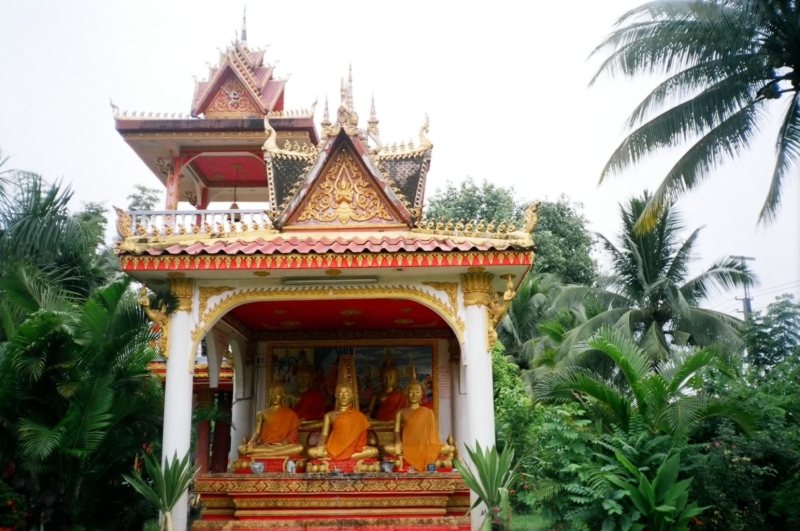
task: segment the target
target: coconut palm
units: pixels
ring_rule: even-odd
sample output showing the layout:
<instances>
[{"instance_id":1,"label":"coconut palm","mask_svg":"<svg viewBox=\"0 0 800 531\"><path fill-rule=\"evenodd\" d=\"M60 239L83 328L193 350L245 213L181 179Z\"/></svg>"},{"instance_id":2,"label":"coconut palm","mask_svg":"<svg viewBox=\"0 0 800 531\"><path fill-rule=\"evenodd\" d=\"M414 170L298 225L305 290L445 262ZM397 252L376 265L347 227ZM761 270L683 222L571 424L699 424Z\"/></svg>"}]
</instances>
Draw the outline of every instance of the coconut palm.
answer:
<instances>
[{"instance_id":1,"label":"coconut palm","mask_svg":"<svg viewBox=\"0 0 800 531\"><path fill-rule=\"evenodd\" d=\"M703 299L714 291L725 290L755 283L755 277L737 261L730 258L720 259L694 278L687 278L693 250L701 229L694 230L684 242L678 238L683 226L677 211L666 206L651 231L644 234L637 233L635 225L652 198L646 191L642 197L632 198L620 207L623 224L619 247L603 236L599 235L602 244L611 255L613 275L608 278L605 286L567 286L552 303L555 310L583 305L596 306L600 304L606 309L570 330L560 348L570 352L604 325L612 325L637 340L640 346L654 361L669 358L670 348L676 345L708 346L720 342L740 346L738 330L740 321L726 314L698 307Z\"/></svg>"},{"instance_id":2,"label":"coconut palm","mask_svg":"<svg viewBox=\"0 0 800 531\"><path fill-rule=\"evenodd\" d=\"M626 124L632 131L611 156L601 174L601 180L633 165L651 153L690 141L691 145L670 170L648 203L638 229L647 230L655 226L663 208L707 178L718 165L745 150L757 139L764 123L773 109L782 111L776 143L777 161L773 169L771 185L759 220L773 220L777 214L783 185L787 178L793 177L800 153L800 13L797 0L658 0L646 3L624 14L593 54L609 52L591 83L602 74L632 77L658 75L668 75L633 111Z\"/></svg>"},{"instance_id":3,"label":"coconut palm","mask_svg":"<svg viewBox=\"0 0 800 531\"><path fill-rule=\"evenodd\" d=\"M535 274L527 277L518 288L515 296L506 314L501 320L497 329L498 338L505 348L506 355L515 363L523 369L529 369L535 362L552 345L548 337L539 327L552 320L548 315L550 304L562 287L557 277L549 274Z\"/></svg>"},{"instance_id":4,"label":"coconut palm","mask_svg":"<svg viewBox=\"0 0 800 531\"><path fill-rule=\"evenodd\" d=\"M653 365L650 356L636 345L632 339L620 331L604 326L583 347L584 351L597 351L608 357L616 366L623 385L609 380L591 370L576 366L564 368L543 375L537 388L537 394L545 401L557 401L577 398L601 429L610 431L614 425L627 432L635 416L650 432L685 436L703 419L713 417L726 417L736 422L746 431L753 431L756 417L735 399L710 396L695 389L695 382L704 369L713 368L728 373L726 361L712 349L690 350Z\"/></svg>"}]
</instances>

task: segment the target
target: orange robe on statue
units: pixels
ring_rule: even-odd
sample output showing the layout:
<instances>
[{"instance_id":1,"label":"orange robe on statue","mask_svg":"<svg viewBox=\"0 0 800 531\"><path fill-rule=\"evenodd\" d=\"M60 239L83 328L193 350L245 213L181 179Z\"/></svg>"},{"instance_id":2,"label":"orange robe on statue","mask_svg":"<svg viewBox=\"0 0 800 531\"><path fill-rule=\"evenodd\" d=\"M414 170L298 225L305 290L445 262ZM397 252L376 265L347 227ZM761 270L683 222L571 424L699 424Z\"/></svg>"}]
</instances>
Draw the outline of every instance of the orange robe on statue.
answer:
<instances>
[{"instance_id":1,"label":"orange robe on statue","mask_svg":"<svg viewBox=\"0 0 800 531\"><path fill-rule=\"evenodd\" d=\"M407 406L407 397L405 393L399 390L394 390L388 395L383 403L379 407L375 417L376 420L385 421L393 421L399 411Z\"/></svg>"},{"instance_id":2,"label":"orange robe on statue","mask_svg":"<svg viewBox=\"0 0 800 531\"><path fill-rule=\"evenodd\" d=\"M259 444L270 444L281 443L288 441L293 444L298 443L298 429L301 423L297 414L290 408L286 406L280 406L264 414L261 431L259 435Z\"/></svg>"},{"instance_id":3,"label":"orange robe on statue","mask_svg":"<svg viewBox=\"0 0 800 531\"><path fill-rule=\"evenodd\" d=\"M324 397L320 391L311 389L304 392L301 397L294 410L300 419L310 421L315 421L322 420L326 412L324 401Z\"/></svg>"},{"instance_id":4,"label":"orange robe on statue","mask_svg":"<svg viewBox=\"0 0 800 531\"><path fill-rule=\"evenodd\" d=\"M432 410L424 407L418 407L406 419L402 434L403 456L417 471L426 471L426 464L435 464L443 445L440 440L435 416Z\"/></svg>"},{"instance_id":5,"label":"orange robe on statue","mask_svg":"<svg viewBox=\"0 0 800 531\"><path fill-rule=\"evenodd\" d=\"M364 414L351 408L344 412L341 412L333 422L329 436L326 442L327 453L330 458L336 460L345 460L350 458L354 453L362 451L367 443L367 431L370 425L369 422Z\"/></svg>"}]
</instances>

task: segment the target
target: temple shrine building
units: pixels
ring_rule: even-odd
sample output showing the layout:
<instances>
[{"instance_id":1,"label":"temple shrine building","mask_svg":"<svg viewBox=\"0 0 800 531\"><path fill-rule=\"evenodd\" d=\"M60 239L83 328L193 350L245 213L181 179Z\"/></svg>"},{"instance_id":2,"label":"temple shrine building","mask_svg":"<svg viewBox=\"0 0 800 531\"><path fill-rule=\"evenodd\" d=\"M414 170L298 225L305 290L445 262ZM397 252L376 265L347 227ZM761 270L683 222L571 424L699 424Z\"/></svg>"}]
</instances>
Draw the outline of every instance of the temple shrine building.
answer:
<instances>
[{"instance_id":1,"label":"temple shrine building","mask_svg":"<svg viewBox=\"0 0 800 531\"><path fill-rule=\"evenodd\" d=\"M345 77L334 106L325 101L320 120L316 105L292 111L285 106L287 82L277 77L263 50L248 46L245 27L203 79L196 83L189 116L115 112L116 130L167 190L162 211L117 211L117 254L123 271L146 287L139 301L161 334L157 346L161 359L151 367L165 382L163 456L184 455L191 449L192 410L212 403L229 412L233 422L199 423L194 451L201 473L193 487L203 511L191 529L312 529L335 526L346 529L470 529L483 517L464 517L470 503L468 488L452 468L452 457L465 461L465 446L495 444L491 355L497 325L534 260L532 234L536 221L536 206L527 211L522 227L506 220L473 221L424 219L422 209L433 150L428 119L422 112L414 140L391 144L382 140L374 104L366 121L355 112L352 75ZM176 531L187 530L188 493L173 513ZM168 289L178 300L177 310L168 313L152 293ZM231 204L225 209L209 209L211 203Z\"/></svg>"}]
</instances>

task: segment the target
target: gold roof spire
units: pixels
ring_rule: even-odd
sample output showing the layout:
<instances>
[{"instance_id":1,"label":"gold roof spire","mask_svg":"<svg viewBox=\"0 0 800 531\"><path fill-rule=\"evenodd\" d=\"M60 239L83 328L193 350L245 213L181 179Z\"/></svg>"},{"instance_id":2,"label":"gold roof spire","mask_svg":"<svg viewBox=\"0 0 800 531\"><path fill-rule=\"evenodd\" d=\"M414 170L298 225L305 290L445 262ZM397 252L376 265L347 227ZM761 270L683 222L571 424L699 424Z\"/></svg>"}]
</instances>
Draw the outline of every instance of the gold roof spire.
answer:
<instances>
[{"instance_id":1,"label":"gold roof spire","mask_svg":"<svg viewBox=\"0 0 800 531\"><path fill-rule=\"evenodd\" d=\"M321 125L323 128L331 125L329 114L328 98L326 93L325 100L323 119Z\"/></svg>"},{"instance_id":2,"label":"gold roof spire","mask_svg":"<svg viewBox=\"0 0 800 531\"><path fill-rule=\"evenodd\" d=\"M352 68L352 64L350 64L349 69L348 82L346 95L347 99L346 104L347 102L347 107L350 112L352 112L354 108L353 97L353 87Z\"/></svg>"},{"instance_id":3,"label":"gold roof spire","mask_svg":"<svg viewBox=\"0 0 800 531\"><path fill-rule=\"evenodd\" d=\"M244 7L242 23L241 35L240 39L245 45L247 41L246 18L246 12L247 6L245 5Z\"/></svg>"},{"instance_id":4,"label":"gold roof spire","mask_svg":"<svg viewBox=\"0 0 800 531\"><path fill-rule=\"evenodd\" d=\"M372 95L371 104L370 117L368 123L368 132L375 137L379 137L379 130L378 126L379 122L376 111L374 93Z\"/></svg>"}]
</instances>

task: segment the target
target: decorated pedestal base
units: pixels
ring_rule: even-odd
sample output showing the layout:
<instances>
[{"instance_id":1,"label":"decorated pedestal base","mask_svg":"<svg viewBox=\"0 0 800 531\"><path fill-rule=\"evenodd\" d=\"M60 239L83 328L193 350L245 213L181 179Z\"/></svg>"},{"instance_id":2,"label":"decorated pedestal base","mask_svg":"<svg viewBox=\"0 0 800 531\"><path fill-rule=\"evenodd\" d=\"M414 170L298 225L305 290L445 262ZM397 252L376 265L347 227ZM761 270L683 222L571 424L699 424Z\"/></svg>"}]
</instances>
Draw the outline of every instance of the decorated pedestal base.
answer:
<instances>
[{"instance_id":1,"label":"decorated pedestal base","mask_svg":"<svg viewBox=\"0 0 800 531\"><path fill-rule=\"evenodd\" d=\"M470 530L469 519L464 517L469 506L469 490L458 474L450 473L340 473L310 474L269 473L258 475L218 474L201 476L194 486L199 494L203 520L194 523L191 529L242 529L257 531L276 529L317 531L339 529L395 531ZM326 461L335 464L343 462Z\"/></svg>"},{"instance_id":2,"label":"decorated pedestal base","mask_svg":"<svg viewBox=\"0 0 800 531\"><path fill-rule=\"evenodd\" d=\"M276 458L261 458L241 457L231 465L231 472L235 474L256 474L271 473L292 472L292 466L294 466L294 472L304 472L306 466L307 458L299 456Z\"/></svg>"}]
</instances>

